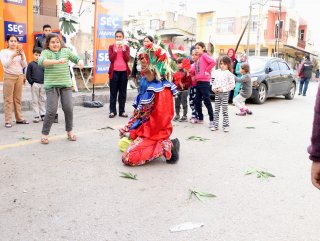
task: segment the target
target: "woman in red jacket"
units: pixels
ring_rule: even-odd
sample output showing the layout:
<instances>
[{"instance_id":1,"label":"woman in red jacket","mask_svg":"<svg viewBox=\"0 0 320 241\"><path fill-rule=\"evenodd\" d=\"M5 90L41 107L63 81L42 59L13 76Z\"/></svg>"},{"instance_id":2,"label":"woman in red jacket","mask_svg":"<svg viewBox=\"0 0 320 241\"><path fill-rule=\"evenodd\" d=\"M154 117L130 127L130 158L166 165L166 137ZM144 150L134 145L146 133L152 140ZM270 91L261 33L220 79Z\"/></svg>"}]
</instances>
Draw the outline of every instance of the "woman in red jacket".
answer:
<instances>
[{"instance_id":1,"label":"woman in red jacket","mask_svg":"<svg viewBox=\"0 0 320 241\"><path fill-rule=\"evenodd\" d=\"M116 43L109 46L108 55L109 53L109 59L111 63L109 68L109 72L110 102L110 111L109 118L114 118L117 114L116 103L118 93L119 95L118 101L119 103L119 116L124 117L129 117L125 112L125 106L127 93L127 89L128 77L130 74L130 70L128 64L130 57L130 47L124 44L124 34L122 30L117 30L115 33L115 37Z\"/></svg>"},{"instance_id":2,"label":"woman in red jacket","mask_svg":"<svg viewBox=\"0 0 320 241\"><path fill-rule=\"evenodd\" d=\"M177 162L179 158L179 152L180 144L178 139L170 140L169 138L172 132L173 127L171 122L174 114L173 96L177 93L176 86L166 79L170 79L170 67L167 53L157 45L150 45L144 49L138 54L138 58L141 63L142 72L141 85L140 91L134 102L134 112L128 123L120 131L121 141L128 138L132 141L126 150L123 150L122 160L124 164L132 166L142 165L163 155L169 164L173 164Z\"/></svg>"}]
</instances>

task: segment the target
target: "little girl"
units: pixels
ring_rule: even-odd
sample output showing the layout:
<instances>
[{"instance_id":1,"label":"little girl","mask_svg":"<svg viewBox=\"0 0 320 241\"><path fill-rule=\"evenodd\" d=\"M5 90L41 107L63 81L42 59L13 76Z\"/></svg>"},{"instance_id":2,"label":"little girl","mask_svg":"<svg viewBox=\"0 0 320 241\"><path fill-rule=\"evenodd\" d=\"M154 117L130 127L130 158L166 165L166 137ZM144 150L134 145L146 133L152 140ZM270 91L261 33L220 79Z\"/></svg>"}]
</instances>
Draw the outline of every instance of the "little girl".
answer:
<instances>
[{"instance_id":1,"label":"little girl","mask_svg":"<svg viewBox=\"0 0 320 241\"><path fill-rule=\"evenodd\" d=\"M65 117L65 126L67 133L67 139L70 141L76 141L76 136L72 133L73 123L72 87L72 80L71 82L68 62L69 60L79 65L80 69L84 68L84 63L69 49L65 47L58 35L54 34L49 34L46 39L45 44L45 50L43 51L39 60L39 65L44 67L45 71L44 74L44 87L46 91L47 100L46 105L46 113L43 125L41 143L44 144L49 144L48 136L52 125L54 121L58 106L59 98L61 102L62 107Z\"/></svg>"},{"instance_id":2,"label":"little girl","mask_svg":"<svg viewBox=\"0 0 320 241\"><path fill-rule=\"evenodd\" d=\"M243 76L240 78L236 77L236 82L242 84L242 87L239 93L233 100L234 105L240 110L240 111L241 112L236 114L240 116L244 116L247 114L251 115L252 113L245 105L245 101L246 99L251 97L252 93L252 84L250 74L250 69L249 64L245 63L242 63L240 69L240 74Z\"/></svg>"},{"instance_id":3,"label":"little girl","mask_svg":"<svg viewBox=\"0 0 320 241\"><path fill-rule=\"evenodd\" d=\"M191 86L189 90L189 104L192 111L192 113L190 121L192 123L196 123L198 120L198 116L195 107L196 89L196 85L197 83L195 79L195 64L198 59L198 56L195 49L194 50L193 48L191 57L194 62L191 66L191 70L190 72L192 83L191 81Z\"/></svg>"},{"instance_id":4,"label":"little girl","mask_svg":"<svg viewBox=\"0 0 320 241\"><path fill-rule=\"evenodd\" d=\"M5 128L12 128L11 119L12 109L14 104L14 110L15 114L16 124L30 124L22 117L21 104L22 90L24 82L23 68L27 66L26 57L17 37L14 35L7 35L6 40L9 48L1 50L0 54L1 58L1 62L4 68L3 85L4 110L5 116Z\"/></svg>"},{"instance_id":5,"label":"little girl","mask_svg":"<svg viewBox=\"0 0 320 241\"><path fill-rule=\"evenodd\" d=\"M199 118L197 122L198 123L202 124L203 122L202 103L201 105L202 99L208 111L209 117L209 128L213 127L213 123L214 117L213 111L210 98L210 90L211 72L216 63L215 63L214 59L210 57L207 53L204 42L199 42L195 44L196 52L198 56L198 60L196 61L195 68L196 90L195 107Z\"/></svg>"},{"instance_id":6,"label":"little girl","mask_svg":"<svg viewBox=\"0 0 320 241\"><path fill-rule=\"evenodd\" d=\"M219 122L219 114L222 105L223 123L223 128L224 132L229 132L229 127L228 104L228 92L232 90L235 85L235 81L234 76L231 72L232 63L230 57L226 56L223 56L220 61L220 69L214 72L214 80L212 87L212 89L215 94L215 115L214 126L210 128L213 131L218 130Z\"/></svg>"}]
</instances>

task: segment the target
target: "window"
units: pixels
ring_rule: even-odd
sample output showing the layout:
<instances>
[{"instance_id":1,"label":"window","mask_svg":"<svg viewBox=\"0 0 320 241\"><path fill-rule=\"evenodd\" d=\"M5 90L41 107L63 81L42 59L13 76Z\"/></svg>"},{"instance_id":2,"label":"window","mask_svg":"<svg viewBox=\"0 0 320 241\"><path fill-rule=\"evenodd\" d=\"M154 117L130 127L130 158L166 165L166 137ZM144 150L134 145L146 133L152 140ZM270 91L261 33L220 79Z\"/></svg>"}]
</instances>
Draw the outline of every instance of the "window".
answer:
<instances>
[{"instance_id":1,"label":"window","mask_svg":"<svg viewBox=\"0 0 320 241\"><path fill-rule=\"evenodd\" d=\"M152 19L154 20L150 20L150 29L153 30L158 30L160 27L160 20L158 19Z\"/></svg>"},{"instance_id":2,"label":"window","mask_svg":"<svg viewBox=\"0 0 320 241\"><path fill-rule=\"evenodd\" d=\"M257 31L259 18L258 19L258 15L253 15L251 18L251 26L250 31L255 32ZM248 21L248 16L245 16L241 18L241 26L243 30L246 25Z\"/></svg>"},{"instance_id":3,"label":"window","mask_svg":"<svg viewBox=\"0 0 320 241\"><path fill-rule=\"evenodd\" d=\"M290 69L287 64L283 62L279 62L279 65L281 70L285 70L286 71Z\"/></svg>"},{"instance_id":4,"label":"window","mask_svg":"<svg viewBox=\"0 0 320 241\"><path fill-rule=\"evenodd\" d=\"M295 21L291 19L290 20L289 31L289 35L294 37L295 35L296 37L296 21Z\"/></svg>"},{"instance_id":5,"label":"window","mask_svg":"<svg viewBox=\"0 0 320 241\"><path fill-rule=\"evenodd\" d=\"M279 69L279 67L278 62L275 61L270 64L271 72L274 71L280 70Z\"/></svg>"},{"instance_id":6,"label":"window","mask_svg":"<svg viewBox=\"0 0 320 241\"><path fill-rule=\"evenodd\" d=\"M304 37L305 33L304 29L300 29L299 32L299 38L300 40L304 40Z\"/></svg>"},{"instance_id":7,"label":"window","mask_svg":"<svg viewBox=\"0 0 320 241\"><path fill-rule=\"evenodd\" d=\"M234 31L234 25L235 23L234 18L218 18L217 21L217 33L233 33Z\"/></svg>"}]
</instances>

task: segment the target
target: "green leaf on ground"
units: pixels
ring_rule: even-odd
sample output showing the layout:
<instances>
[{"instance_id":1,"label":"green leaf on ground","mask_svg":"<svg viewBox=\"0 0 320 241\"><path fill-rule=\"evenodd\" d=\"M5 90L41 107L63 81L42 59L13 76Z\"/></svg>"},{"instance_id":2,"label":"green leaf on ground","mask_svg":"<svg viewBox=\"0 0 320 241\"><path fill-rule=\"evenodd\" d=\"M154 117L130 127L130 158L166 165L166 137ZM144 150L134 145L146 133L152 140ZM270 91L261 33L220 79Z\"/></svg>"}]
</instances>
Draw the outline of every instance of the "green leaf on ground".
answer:
<instances>
[{"instance_id":1,"label":"green leaf on ground","mask_svg":"<svg viewBox=\"0 0 320 241\"><path fill-rule=\"evenodd\" d=\"M210 140L210 139L197 136L191 136L186 139L188 140L201 141L205 141Z\"/></svg>"},{"instance_id":2,"label":"green leaf on ground","mask_svg":"<svg viewBox=\"0 0 320 241\"><path fill-rule=\"evenodd\" d=\"M194 190L189 189L189 199L191 199L193 195L194 196L199 200L202 201L202 198L200 197L204 197L213 198L217 196L211 193L201 192Z\"/></svg>"},{"instance_id":3,"label":"green leaf on ground","mask_svg":"<svg viewBox=\"0 0 320 241\"><path fill-rule=\"evenodd\" d=\"M31 140L33 138L27 137L21 137L20 140L23 141L27 140Z\"/></svg>"},{"instance_id":4,"label":"green leaf on ground","mask_svg":"<svg viewBox=\"0 0 320 241\"><path fill-rule=\"evenodd\" d=\"M272 121L272 123L278 124L280 123L276 121Z\"/></svg>"},{"instance_id":5,"label":"green leaf on ground","mask_svg":"<svg viewBox=\"0 0 320 241\"><path fill-rule=\"evenodd\" d=\"M250 169L246 171L245 175L257 174L256 175L256 177L259 178L266 180L271 177L276 177L276 176L269 172L265 171L261 171L254 169Z\"/></svg>"},{"instance_id":6,"label":"green leaf on ground","mask_svg":"<svg viewBox=\"0 0 320 241\"><path fill-rule=\"evenodd\" d=\"M103 127L96 130L105 130L110 129L111 130L115 130L115 129L109 126L105 126L107 127Z\"/></svg>"},{"instance_id":7,"label":"green leaf on ground","mask_svg":"<svg viewBox=\"0 0 320 241\"><path fill-rule=\"evenodd\" d=\"M122 175L119 177L126 178L136 180L137 180L137 174L133 174L129 172L128 173L124 172L120 172Z\"/></svg>"},{"instance_id":8,"label":"green leaf on ground","mask_svg":"<svg viewBox=\"0 0 320 241\"><path fill-rule=\"evenodd\" d=\"M256 127L250 126L244 128L248 129L256 129Z\"/></svg>"}]
</instances>

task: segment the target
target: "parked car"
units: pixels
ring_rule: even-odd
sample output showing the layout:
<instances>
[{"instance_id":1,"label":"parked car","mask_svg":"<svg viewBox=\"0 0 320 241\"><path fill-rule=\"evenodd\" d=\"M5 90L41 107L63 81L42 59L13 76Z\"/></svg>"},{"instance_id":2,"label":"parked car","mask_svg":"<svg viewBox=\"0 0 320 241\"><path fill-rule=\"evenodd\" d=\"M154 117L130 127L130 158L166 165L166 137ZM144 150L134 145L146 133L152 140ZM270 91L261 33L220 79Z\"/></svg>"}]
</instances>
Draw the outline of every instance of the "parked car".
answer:
<instances>
[{"instance_id":1,"label":"parked car","mask_svg":"<svg viewBox=\"0 0 320 241\"><path fill-rule=\"evenodd\" d=\"M265 102L267 98L277 96L283 95L287 99L292 100L295 95L297 84L297 76L293 69L289 66L287 62L279 58L255 56L252 56L247 59L250 65L251 80L253 87L253 92L251 97L254 103L261 104ZM214 100L214 94L212 91L211 95L211 99ZM233 92L230 94L233 95Z\"/></svg>"},{"instance_id":2,"label":"parked car","mask_svg":"<svg viewBox=\"0 0 320 241\"><path fill-rule=\"evenodd\" d=\"M297 77L292 68L283 60L279 58L263 57L254 56L247 58L250 65L251 78L253 87L253 92L251 97L255 103L260 104L264 103L268 97L272 97L282 95L287 99L292 100L295 95L297 84Z\"/></svg>"}]
</instances>

